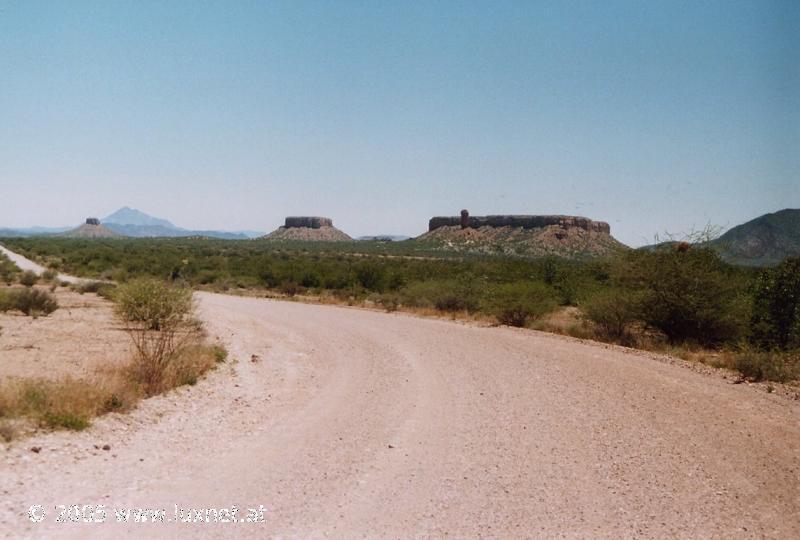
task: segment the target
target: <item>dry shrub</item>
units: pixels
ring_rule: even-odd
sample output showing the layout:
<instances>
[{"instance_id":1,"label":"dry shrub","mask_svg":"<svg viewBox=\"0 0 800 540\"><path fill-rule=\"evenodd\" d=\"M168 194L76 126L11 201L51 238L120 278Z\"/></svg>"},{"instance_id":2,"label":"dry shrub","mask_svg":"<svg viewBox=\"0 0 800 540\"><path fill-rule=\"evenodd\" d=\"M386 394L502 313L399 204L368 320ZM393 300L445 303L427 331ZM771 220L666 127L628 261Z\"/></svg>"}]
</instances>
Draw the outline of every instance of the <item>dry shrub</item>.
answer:
<instances>
[{"instance_id":1,"label":"dry shrub","mask_svg":"<svg viewBox=\"0 0 800 540\"><path fill-rule=\"evenodd\" d=\"M88 427L91 418L104 412L106 389L89 381L71 378L65 378L57 381L42 379L29 379L8 381L0 389L0 417L12 418L17 417L25 417L44 427L80 430Z\"/></svg>"},{"instance_id":2,"label":"dry shrub","mask_svg":"<svg viewBox=\"0 0 800 540\"><path fill-rule=\"evenodd\" d=\"M177 367L171 364L179 363L184 348L199 343L202 338L200 327L191 317L193 311L192 294L191 290L160 281L148 279L133 281L118 287L115 293L116 311L119 317L128 324L126 329L134 345L135 352L130 375L143 386L146 395L153 395L172 387L171 379Z\"/></svg>"},{"instance_id":3,"label":"dry shrub","mask_svg":"<svg viewBox=\"0 0 800 540\"><path fill-rule=\"evenodd\" d=\"M754 381L765 381L787 382L800 379L800 351L785 352L777 351L765 352L753 350L744 350L735 355L734 366L741 374L743 378Z\"/></svg>"},{"instance_id":4,"label":"dry shrub","mask_svg":"<svg viewBox=\"0 0 800 540\"><path fill-rule=\"evenodd\" d=\"M93 417L114 411L125 411L133 407L139 399L157 394L182 385L193 385L209 370L226 359L227 353L222 347L202 345L204 335L201 325L192 318L193 307L191 290L152 280L139 280L122 285L114 291L117 315L126 323L126 329L134 345L134 356L128 365L117 368L105 368L89 379L64 378L56 381L44 379L28 379L5 381L0 385L0 438L11 439L15 434L8 421L12 419L24 418L41 427L80 430L87 427ZM38 297L48 293L35 289L14 291L15 296Z\"/></svg>"},{"instance_id":5,"label":"dry shrub","mask_svg":"<svg viewBox=\"0 0 800 540\"><path fill-rule=\"evenodd\" d=\"M17 436L18 430L17 426L15 423L8 421L0 421L0 439L5 442L11 442Z\"/></svg>"},{"instance_id":6,"label":"dry shrub","mask_svg":"<svg viewBox=\"0 0 800 540\"><path fill-rule=\"evenodd\" d=\"M32 287L23 289L13 289L0 291L0 312L12 310L17 310L26 315L37 317L37 316L48 315L58 308L58 303L56 299L50 292Z\"/></svg>"},{"instance_id":7,"label":"dry shrub","mask_svg":"<svg viewBox=\"0 0 800 540\"><path fill-rule=\"evenodd\" d=\"M377 299L377 303L381 305L385 310L387 312L392 312L396 311L401 307L401 303L400 296L396 293L385 293L380 295Z\"/></svg>"},{"instance_id":8,"label":"dry shrub","mask_svg":"<svg viewBox=\"0 0 800 540\"><path fill-rule=\"evenodd\" d=\"M184 385L193 385L208 371L214 368L216 364L221 361L219 350L212 347L195 345L186 347L178 351L166 372L163 382L165 388L172 388Z\"/></svg>"},{"instance_id":9,"label":"dry shrub","mask_svg":"<svg viewBox=\"0 0 800 540\"><path fill-rule=\"evenodd\" d=\"M19 282L26 287L31 287L37 283L40 277L34 272L30 270L22 272L19 278Z\"/></svg>"},{"instance_id":10,"label":"dry shrub","mask_svg":"<svg viewBox=\"0 0 800 540\"><path fill-rule=\"evenodd\" d=\"M93 418L111 412L125 412L133 408L140 399L178 386L195 384L208 371L214 368L216 364L225 360L227 352L219 346L196 345L180 349L164 373L157 388L143 384L135 361L125 366L100 370L95 376L88 379L64 378L59 380L37 379L14 379L3 382L0 386L0 439L10 441L17 435L20 419L27 420L37 427L57 429L82 430L89 426Z\"/></svg>"},{"instance_id":11,"label":"dry shrub","mask_svg":"<svg viewBox=\"0 0 800 540\"><path fill-rule=\"evenodd\" d=\"M129 381L140 388L144 395L149 397L183 385L194 385L208 371L214 368L220 357L215 348L202 345L187 345L179 348L166 357L164 362L157 364L140 357L129 364L126 369Z\"/></svg>"},{"instance_id":12,"label":"dry shrub","mask_svg":"<svg viewBox=\"0 0 800 540\"><path fill-rule=\"evenodd\" d=\"M99 281L83 281L71 285L71 289L80 294L90 293L94 293L106 299L112 299L116 286L114 283L110 283Z\"/></svg>"},{"instance_id":13,"label":"dry shrub","mask_svg":"<svg viewBox=\"0 0 800 540\"><path fill-rule=\"evenodd\" d=\"M56 283L58 276L58 272L54 269L46 269L41 275L41 280L49 283L51 282Z\"/></svg>"}]
</instances>

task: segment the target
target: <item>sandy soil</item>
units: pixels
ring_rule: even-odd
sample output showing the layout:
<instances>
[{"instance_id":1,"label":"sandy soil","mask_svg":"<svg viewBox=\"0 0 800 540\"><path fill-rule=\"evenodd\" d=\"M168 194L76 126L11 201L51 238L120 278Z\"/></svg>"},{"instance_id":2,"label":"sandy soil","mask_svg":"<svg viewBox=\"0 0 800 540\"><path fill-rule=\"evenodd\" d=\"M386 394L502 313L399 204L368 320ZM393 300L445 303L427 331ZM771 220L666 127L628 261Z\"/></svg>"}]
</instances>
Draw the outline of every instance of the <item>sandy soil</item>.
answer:
<instances>
[{"instance_id":1,"label":"sandy soil","mask_svg":"<svg viewBox=\"0 0 800 540\"><path fill-rule=\"evenodd\" d=\"M0 379L7 377L36 377L57 378L68 375L78 377L92 374L100 368L127 362L130 358L130 339L113 318L112 303L92 294L80 294L59 288L55 293L60 308L46 317L32 318L14 312L0 313Z\"/></svg>"},{"instance_id":2,"label":"sandy soil","mask_svg":"<svg viewBox=\"0 0 800 540\"><path fill-rule=\"evenodd\" d=\"M146 401L133 414L105 416L86 432L45 434L9 446L0 459L0 530L8 537L284 537L493 537L799 537L800 525L800 404L635 354L532 331L485 327L362 310L198 293L201 316L236 359L197 385ZM51 509L58 504L104 504L113 507L165 508L186 507L267 506L266 524L56 523ZM30 523L26 510L37 503L51 512L41 524Z\"/></svg>"}]
</instances>

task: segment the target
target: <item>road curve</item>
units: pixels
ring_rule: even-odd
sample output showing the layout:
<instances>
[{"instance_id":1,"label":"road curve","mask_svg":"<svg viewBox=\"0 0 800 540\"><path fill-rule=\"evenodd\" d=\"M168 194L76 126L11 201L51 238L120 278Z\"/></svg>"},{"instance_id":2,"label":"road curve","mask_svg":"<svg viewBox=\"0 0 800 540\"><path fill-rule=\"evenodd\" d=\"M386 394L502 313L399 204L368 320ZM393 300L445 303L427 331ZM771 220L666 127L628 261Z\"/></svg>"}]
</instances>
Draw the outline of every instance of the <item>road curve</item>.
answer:
<instances>
[{"instance_id":1,"label":"road curve","mask_svg":"<svg viewBox=\"0 0 800 540\"><path fill-rule=\"evenodd\" d=\"M630 352L531 331L486 327L355 309L198 293L199 311L212 335L220 336L236 359L196 386L146 401L133 415L101 419L87 433L40 436L41 454L11 450L0 473L0 488L10 500L3 521L8 536L96 536L304 538L520 537L798 537L800 533L800 407L795 402ZM30 505L99 503L117 507L167 507L213 507L266 505L264 524L89 524L29 523L26 512ZM91 444L108 441L112 451L92 450Z\"/></svg>"},{"instance_id":2,"label":"road curve","mask_svg":"<svg viewBox=\"0 0 800 540\"><path fill-rule=\"evenodd\" d=\"M6 255L21 271L32 271L38 275L41 275L46 269L42 266L12 251L1 245L0 246L0 253ZM65 274L58 274L58 280L70 283L80 283L88 280Z\"/></svg>"}]
</instances>

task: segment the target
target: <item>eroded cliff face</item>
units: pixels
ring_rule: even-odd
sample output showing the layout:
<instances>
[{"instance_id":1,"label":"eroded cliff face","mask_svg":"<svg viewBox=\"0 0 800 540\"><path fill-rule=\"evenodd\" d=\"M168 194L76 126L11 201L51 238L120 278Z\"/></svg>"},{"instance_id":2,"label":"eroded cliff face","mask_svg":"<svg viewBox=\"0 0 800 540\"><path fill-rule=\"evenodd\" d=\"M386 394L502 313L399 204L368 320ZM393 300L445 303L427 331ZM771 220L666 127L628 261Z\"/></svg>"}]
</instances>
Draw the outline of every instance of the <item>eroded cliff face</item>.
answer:
<instances>
[{"instance_id":1,"label":"eroded cliff face","mask_svg":"<svg viewBox=\"0 0 800 540\"><path fill-rule=\"evenodd\" d=\"M594 221L588 218L577 216L553 215L505 215L471 216L462 214L461 216L445 217L432 217L429 222L429 231L444 227L451 227L458 226L462 228L469 228L478 229L482 227L516 227L526 229L543 228L551 226L559 226L565 229L574 228L601 233L610 234L610 226L607 222Z\"/></svg>"},{"instance_id":2,"label":"eroded cliff face","mask_svg":"<svg viewBox=\"0 0 800 540\"><path fill-rule=\"evenodd\" d=\"M322 227L333 227L332 218L312 216L295 216L285 218L285 228L307 228L318 229Z\"/></svg>"}]
</instances>

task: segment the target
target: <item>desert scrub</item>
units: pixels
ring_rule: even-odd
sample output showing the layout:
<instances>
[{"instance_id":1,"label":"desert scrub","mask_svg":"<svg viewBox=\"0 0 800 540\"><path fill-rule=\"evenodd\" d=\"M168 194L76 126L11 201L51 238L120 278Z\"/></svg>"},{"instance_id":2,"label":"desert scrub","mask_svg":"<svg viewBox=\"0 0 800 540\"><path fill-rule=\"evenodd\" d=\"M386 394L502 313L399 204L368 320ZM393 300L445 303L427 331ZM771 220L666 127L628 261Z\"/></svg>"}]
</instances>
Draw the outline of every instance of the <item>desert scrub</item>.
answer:
<instances>
[{"instance_id":1,"label":"desert scrub","mask_svg":"<svg viewBox=\"0 0 800 540\"><path fill-rule=\"evenodd\" d=\"M175 329L187 321L193 309L192 302L192 293L190 289L174 285L167 282L153 279L138 279L117 287L113 296L116 305L115 310L118 316L126 322L133 323L148 330L159 331L163 329Z\"/></svg>"},{"instance_id":2,"label":"desert scrub","mask_svg":"<svg viewBox=\"0 0 800 540\"><path fill-rule=\"evenodd\" d=\"M399 294L395 293L385 293L376 297L375 301L384 308L386 312L393 312L398 310L402 306L401 300Z\"/></svg>"},{"instance_id":3,"label":"desert scrub","mask_svg":"<svg viewBox=\"0 0 800 540\"><path fill-rule=\"evenodd\" d=\"M44 271L41 276L42 281L50 283L54 283L57 282L58 274L57 270L51 268Z\"/></svg>"},{"instance_id":4,"label":"desert scrub","mask_svg":"<svg viewBox=\"0 0 800 540\"><path fill-rule=\"evenodd\" d=\"M228 352L223 349L201 345L189 345L180 349L174 354L163 375L160 391L166 390L184 385L195 385L205 373L214 368L217 363L224 362Z\"/></svg>"},{"instance_id":5,"label":"desert scrub","mask_svg":"<svg viewBox=\"0 0 800 540\"><path fill-rule=\"evenodd\" d=\"M762 271L756 280L754 288L754 303L751 321L751 341L762 349L778 349L785 350L800 347L800 257L786 260L775 268Z\"/></svg>"},{"instance_id":6,"label":"desert scrub","mask_svg":"<svg viewBox=\"0 0 800 540\"><path fill-rule=\"evenodd\" d=\"M632 343L631 325L639 318L638 298L628 290L599 290L581 305L585 318L593 324L595 329L595 336L601 340L629 345Z\"/></svg>"},{"instance_id":7,"label":"desert scrub","mask_svg":"<svg viewBox=\"0 0 800 540\"><path fill-rule=\"evenodd\" d=\"M712 347L727 343L735 342L743 336L749 312L749 299L746 295L741 273L721 260L713 250L700 248L687 251L663 250L653 252L643 251L629 252L616 261L612 269L612 282L618 288L625 289L636 295L636 311L641 320L650 327L663 333L671 344L690 342Z\"/></svg>"},{"instance_id":8,"label":"desert scrub","mask_svg":"<svg viewBox=\"0 0 800 540\"><path fill-rule=\"evenodd\" d=\"M474 312L479 310L482 304L483 298L482 290L476 280L464 278L457 279L434 279L411 283L402 288L399 293L399 303L408 306L426 308L434 308L440 311L452 313L461 311Z\"/></svg>"},{"instance_id":9,"label":"desert scrub","mask_svg":"<svg viewBox=\"0 0 800 540\"><path fill-rule=\"evenodd\" d=\"M27 287L32 287L39 281L39 277L34 271L29 270L22 272L19 277L19 283Z\"/></svg>"},{"instance_id":10,"label":"desert scrub","mask_svg":"<svg viewBox=\"0 0 800 540\"><path fill-rule=\"evenodd\" d=\"M656 252L632 251L604 260L571 261L554 257L534 259L441 252L422 242L350 242L334 243L239 241L207 239L123 239L112 241L40 237L5 239L4 245L40 262L58 260L64 273L96 278L122 271L129 280L145 277L171 280L215 290L225 290L238 286L270 289L291 296L310 290L315 294L327 294L344 302L358 303L373 295L397 295L397 302L388 302L390 310L397 306L472 312L495 316L500 306L491 301L491 290L514 283L535 283L549 287L560 305L582 307L597 293L607 290L624 291L636 297L637 321L632 326L637 341L641 332L656 333L674 344L693 341L707 347L734 347L746 336L751 320L750 306L757 272L731 266L706 250L698 248L679 253L669 250ZM780 318L762 317L758 322L768 337Z\"/></svg>"},{"instance_id":11,"label":"desert scrub","mask_svg":"<svg viewBox=\"0 0 800 540\"><path fill-rule=\"evenodd\" d=\"M15 418L26 418L39 427L81 430L89 426L91 418L107 411L108 396L112 390L107 386L79 379L67 378L56 381L37 379L14 380L5 382L0 388L0 418L6 419Z\"/></svg>"},{"instance_id":12,"label":"desert scrub","mask_svg":"<svg viewBox=\"0 0 800 540\"><path fill-rule=\"evenodd\" d=\"M741 374L743 378L756 382L762 381L787 382L800 379L800 351L776 351L768 352L753 350L745 350L736 354L734 361L734 366Z\"/></svg>"},{"instance_id":13,"label":"desert scrub","mask_svg":"<svg viewBox=\"0 0 800 540\"><path fill-rule=\"evenodd\" d=\"M34 427L53 429L82 430L91 425L92 419L110 412L125 412L134 408L138 401L153 394L142 382L138 365L135 360L128 364L113 368L105 368L89 379L65 378L58 380L40 379L8 379L0 382L0 438L8 442L17 435L20 420L25 421ZM219 345L212 346L196 344L178 350L162 376L160 392L184 385L194 385L210 370L227 358L227 351Z\"/></svg>"},{"instance_id":14,"label":"desert scrub","mask_svg":"<svg viewBox=\"0 0 800 540\"><path fill-rule=\"evenodd\" d=\"M557 294L549 287L541 283L533 282L518 282L497 286L491 290L490 302L495 316L501 324L518 327L524 327L556 308L558 304Z\"/></svg>"},{"instance_id":15,"label":"desert scrub","mask_svg":"<svg viewBox=\"0 0 800 540\"><path fill-rule=\"evenodd\" d=\"M44 290L33 288L28 288L24 289L12 289L0 290L0 312L17 310L28 316L46 316L55 311L58 307L58 303L55 297L49 292Z\"/></svg>"},{"instance_id":16,"label":"desert scrub","mask_svg":"<svg viewBox=\"0 0 800 540\"><path fill-rule=\"evenodd\" d=\"M10 285L15 279L20 270L4 253L0 253L0 282L2 282Z\"/></svg>"},{"instance_id":17,"label":"desert scrub","mask_svg":"<svg viewBox=\"0 0 800 540\"><path fill-rule=\"evenodd\" d=\"M70 288L74 291L80 294L91 293L97 294L97 295L110 300L113 299L113 295L116 288L116 284L107 282L97 281L81 281L71 285Z\"/></svg>"}]
</instances>

